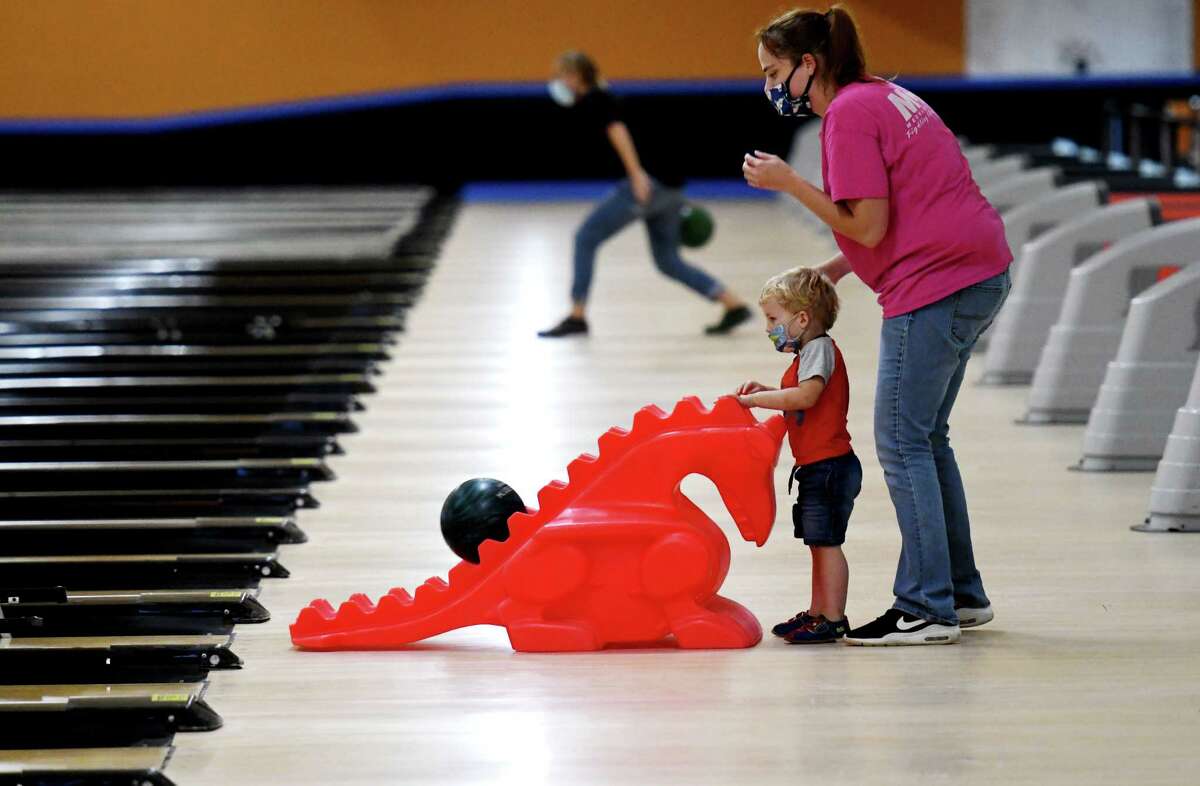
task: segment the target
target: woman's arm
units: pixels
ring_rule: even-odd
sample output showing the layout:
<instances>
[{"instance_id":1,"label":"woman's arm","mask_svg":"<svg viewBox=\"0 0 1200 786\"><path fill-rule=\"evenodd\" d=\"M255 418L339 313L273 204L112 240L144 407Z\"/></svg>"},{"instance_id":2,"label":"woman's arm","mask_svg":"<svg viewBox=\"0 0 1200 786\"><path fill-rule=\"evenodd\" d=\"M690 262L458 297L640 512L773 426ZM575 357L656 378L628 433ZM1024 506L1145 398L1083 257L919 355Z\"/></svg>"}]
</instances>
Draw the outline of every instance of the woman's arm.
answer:
<instances>
[{"instance_id":1,"label":"woman's arm","mask_svg":"<svg viewBox=\"0 0 1200 786\"><path fill-rule=\"evenodd\" d=\"M616 121L607 125L606 132L611 144L620 158L630 180L634 195L639 203L644 204L650 200L652 187L649 177L642 167L632 138L626 125L620 121Z\"/></svg>"},{"instance_id":2,"label":"woman's arm","mask_svg":"<svg viewBox=\"0 0 1200 786\"><path fill-rule=\"evenodd\" d=\"M857 199L834 202L821 190L796 175L795 181L787 191L835 231L869 248L875 248L886 234L888 226L888 198Z\"/></svg>"},{"instance_id":3,"label":"woman's arm","mask_svg":"<svg viewBox=\"0 0 1200 786\"><path fill-rule=\"evenodd\" d=\"M885 198L873 198L846 200L835 202L823 191L799 176L788 164L778 157L756 151L755 155L747 155L742 168L747 181L753 187L784 192L794 197L836 232L870 248L877 246L886 234L888 226L889 199Z\"/></svg>"},{"instance_id":4,"label":"woman's arm","mask_svg":"<svg viewBox=\"0 0 1200 786\"><path fill-rule=\"evenodd\" d=\"M746 395L739 395L738 400L744 407L757 407L785 411L805 410L814 406L826 385L825 380L818 376L800 382L797 386L774 390L763 390Z\"/></svg>"},{"instance_id":5,"label":"woman's arm","mask_svg":"<svg viewBox=\"0 0 1200 786\"><path fill-rule=\"evenodd\" d=\"M820 265L816 266L816 269L829 278L832 283L836 285L844 276L852 272L850 264L846 257L840 252L828 260Z\"/></svg>"}]
</instances>

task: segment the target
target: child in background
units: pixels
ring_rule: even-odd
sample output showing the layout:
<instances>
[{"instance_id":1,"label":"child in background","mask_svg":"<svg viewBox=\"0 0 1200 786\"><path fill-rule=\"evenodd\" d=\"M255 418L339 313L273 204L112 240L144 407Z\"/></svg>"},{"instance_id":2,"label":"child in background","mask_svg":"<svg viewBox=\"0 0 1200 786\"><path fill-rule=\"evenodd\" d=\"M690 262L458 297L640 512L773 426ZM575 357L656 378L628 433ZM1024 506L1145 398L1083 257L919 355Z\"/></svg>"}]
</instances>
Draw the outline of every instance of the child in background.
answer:
<instances>
[{"instance_id":1,"label":"child in background","mask_svg":"<svg viewBox=\"0 0 1200 786\"><path fill-rule=\"evenodd\" d=\"M570 313L555 326L539 332L540 337L553 338L587 334L589 329L585 316L598 248L634 221L644 221L654 262L660 272L706 298L725 306L721 319L705 328L707 335L726 334L752 317L750 308L720 282L680 256L680 211L684 204L683 186L686 163L680 160L674 145L638 134L641 141L635 146L621 104L604 85L595 62L584 53L575 51L563 53L557 61L557 78L550 83L549 90L556 103L570 108L591 136L604 139L616 154L627 175L588 216L575 234ZM593 149L581 141L581 151Z\"/></svg>"},{"instance_id":2,"label":"child in background","mask_svg":"<svg viewBox=\"0 0 1200 786\"><path fill-rule=\"evenodd\" d=\"M741 405L785 411L788 437L795 464L789 478L789 495L794 481L799 495L793 507L794 534L810 548L812 559L812 598L809 608L771 630L792 644L835 642L850 630L845 614L849 573L842 547L854 501L861 489L862 467L851 447L847 424L849 392L848 378L842 354L827 332L835 323L840 303L831 282L815 269L798 267L773 277L765 284L758 302L765 317L767 332L777 351L796 354L777 389L749 380L735 391Z\"/></svg>"}]
</instances>

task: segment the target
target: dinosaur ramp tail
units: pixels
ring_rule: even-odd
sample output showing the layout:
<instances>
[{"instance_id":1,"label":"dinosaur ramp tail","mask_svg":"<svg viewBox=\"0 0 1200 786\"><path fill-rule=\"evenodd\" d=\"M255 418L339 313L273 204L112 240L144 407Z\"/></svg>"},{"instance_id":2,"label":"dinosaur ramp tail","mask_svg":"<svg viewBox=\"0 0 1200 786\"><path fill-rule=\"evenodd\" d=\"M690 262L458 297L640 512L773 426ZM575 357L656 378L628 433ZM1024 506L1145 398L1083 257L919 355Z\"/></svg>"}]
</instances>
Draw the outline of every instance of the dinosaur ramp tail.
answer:
<instances>
[{"instance_id":1,"label":"dinosaur ramp tail","mask_svg":"<svg viewBox=\"0 0 1200 786\"><path fill-rule=\"evenodd\" d=\"M307 650L393 649L457 628L478 624L496 624L494 617L495 602L489 602L487 585L470 580L479 578L480 567L466 563L461 563L450 571L449 582L436 577L428 580L411 594L400 588L392 589L375 603L364 594L355 594L336 608L325 599L315 600L302 610L290 628L293 645Z\"/></svg>"}]
</instances>

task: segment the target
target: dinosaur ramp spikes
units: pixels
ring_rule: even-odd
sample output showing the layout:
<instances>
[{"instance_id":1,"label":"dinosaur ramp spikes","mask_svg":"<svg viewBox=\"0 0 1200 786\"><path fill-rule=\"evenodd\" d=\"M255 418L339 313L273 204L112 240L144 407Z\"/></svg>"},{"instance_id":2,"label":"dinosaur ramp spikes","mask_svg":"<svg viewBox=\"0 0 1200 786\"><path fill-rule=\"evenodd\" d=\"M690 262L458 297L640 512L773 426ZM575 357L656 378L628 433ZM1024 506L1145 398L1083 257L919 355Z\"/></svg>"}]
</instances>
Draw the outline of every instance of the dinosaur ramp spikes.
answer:
<instances>
[{"instance_id":1,"label":"dinosaur ramp spikes","mask_svg":"<svg viewBox=\"0 0 1200 786\"><path fill-rule=\"evenodd\" d=\"M322 598L315 600L309 604L308 608L314 611L325 619L330 619L335 615L336 610L328 600Z\"/></svg>"},{"instance_id":2,"label":"dinosaur ramp spikes","mask_svg":"<svg viewBox=\"0 0 1200 786\"><path fill-rule=\"evenodd\" d=\"M511 534L509 540L502 542L491 540L486 540L479 544L480 566L488 566L489 571L509 556L511 552L516 550L517 542Z\"/></svg>"},{"instance_id":3,"label":"dinosaur ramp spikes","mask_svg":"<svg viewBox=\"0 0 1200 786\"><path fill-rule=\"evenodd\" d=\"M661 430L661 425L667 418L667 413L655 405L648 405L638 410L634 417L631 431L636 434L640 432L644 434Z\"/></svg>"},{"instance_id":4,"label":"dinosaur ramp spikes","mask_svg":"<svg viewBox=\"0 0 1200 786\"><path fill-rule=\"evenodd\" d=\"M556 515L561 509L567 498L568 485L562 481L554 480L547 484L539 491L538 496L540 518Z\"/></svg>"},{"instance_id":5,"label":"dinosaur ramp spikes","mask_svg":"<svg viewBox=\"0 0 1200 786\"><path fill-rule=\"evenodd\" d=\"M697 397L690 396L682 399L678 402L667 419L676 427L702 423L710 413Z\"/></svg>"},{"instance_id":6,"label":"dinosaur ramp spikes","mask_svg":"<svg viewBox=\"0 0 1200 786\"><path fill-rule=\"evenodd\" d=\"M716 400L710 414L714 418L722 420L735 420L744 419L744 416L754 417L748 410L738 403L736 398L732 396L722 396Z\"/></svg>"},{"instance_id":7,"label":"dinosaur ramp spikes","mask_svg":"<svg viewBox=\"0 0 1200 786\"><path fill-rule=\"evenodd\" d=\"M522 513L517 513L510 517L509 522L509 528L510 532L509 541L522 542L534 533L533 532L541 523L538 516L538 510Z\"/></svg>"},{"instance_id":8,"label":"dinosaur ramp spikes","mask_svg":"<svg viewBox=\"0 0 1200 786\"><path fill-rule=\"evenodd\" d=\"M481 567L464 561L459 563L448 572L448 582L451 588L460 591L474 584L483 573Z\"/></svg>"},{"instance_id":9,"label":"dinosaur ramp spikes","mask_svg":"<svg viewBox=\"0 0 1200 786\"><path fill-rule=\"evenodd\" d=\"M414 591L414 608L419 611L427 611L435 608L442 604L449 588L446 582L437 576L429 579Z\"/></svg>"},{"instance_id":10,"label":"dinosaur ramp spikes","mask_svg":"<svg viewBox=\"0 0 1200 786\"><path fill-rule=\"evenodd\" d=\"M340 621L352 625L366 619L369 614L362 605L352 600L345 600L337 609L336 618Z\"/></svg>"},{"instance_id":11,"label":"dinosaur ramp spikes","mask_svg":"<svg viewBox=\"0 0 1200 786\"><path fill-rule=\"evenodd\" d=\"M669 414L653 404L644 407L636 413L631 432L637 442L663 432L721 426L743 426L758 423L753 415L738 403L734 397L726 396L718 399L711 410L706 408L698 397L690 396L679 400Z\"/></svg>"},{"instance_id":12,"label":"dinosaur ramp spikes","mask_svg":"<svg viewBox=\"0 0 1200 786\"><path fill-rule=\"evenodd\" d=\"M699 428L723 425L727 426L754 425L757 421L749 410L741 406L732 395L718 398L711 409L706 409L697 397L686 397L678 402L668 419L670 428Z\"/></svg>"},{"instance_id":13,"label":"dinosaur ramp spikes","mask_svg":"<svg viewBox=\"0 0 1200 786\"><path fill-rule=\"evenodd\" d=\"M329 602L320 598L301 610L296 621L291 628L294 638L298 631L305 634L311 634L320 632L330 620L334 619L336 612Z\"/></svg>"},{"instance_id":14,"label":"dinosaur ramp spikes","mask_svg":"<svg viewBox=\"0 0 1200 786\"><path fill-rule=\"evenodd\" d=\"M583 453L570 463L567 468L569 483L573 485L577 485L588 482L595 476L597 467L598 460L596 456L587 453Z\"/></svg>"},{"instance_id":15,"label":"dinosaur ramp spikes","mask_svg":"<svg viewBox=\"0 0 1200 786\"><path fill-rule=\"evenodd\" d=\"M403 601L395 595L390 593L381 596L376 607L376 614L377 614L389 619L402 619L412 605L412 600Z\"/></svg>"},{"instance_id":16,"label":"dinosaur ramp spikes","mask_svg":"<svg viewBox=\"0 0 1200 786\"><path fill-rule=\"evenodd\" d=\"M303 609L290 630L293 643L299 648L311 650L393 649L458 628L496 622L495 609L501 599L495 589L477 586L456 592L442 579L434 577L417 588L413 596L401 589L393 589L379 599L378 604L372 604L363 596L357 594L340 605L335 613L328 603L318 601Z\"/></svg>"},{"instance_id":17,"label":"dinosaur ramp spikes","mask_svg":"<svg viewBox=\"0 0 1200 786\"><path fill-rule=\"evenodd\" d=\"M406 589L402 588L393 588L388 591L387 596L393 598L403 605L410 605L413 599Z\"/></svg>"},{"instance_id":18,"label":"dinosaur ramp spikes","mask_svg":"<svg viewBox=\"0 0 1200 786\"><path fill-rule=\"evenodd\" d=\"M718 399L710 410L695 396L680 400L669 414L653 404L636 412L631 429L612 428L598 438L598 455L581 454L566 467L569 482L551 481L538 492L539 509L512 514L506 541L486 540L479 545L480 564L458 562L445 579L433 577L412 592L393 588L374 603L361 592L336 607L322 599L301 610L290 631L297 647L318 650L395 648L458 628L481 624L503 624L515 649L537 651L595 650L613 644L647 643L668 637L683 648L750 647L761 639L761 629L751 612L717 595L729 564L729 548L724 533L679 492L679 483L697 471L713 479L746 540L764 543L775 517L773 475L784 430L779 415L761 424L731 396Z\"/></svg>"},{"instance_id":19,"label":"dinosaur ramp spikes","mask_svg":"<svg viewBox=\"0 0 1200 786\"><path fill-rule=\"evenodd\" d=\"M630 431L614 426L604 433L598 440L599 455L598 460L606 464L617 459L621 455L630 448L629 441Z\"/></svg>"}]
</instances>

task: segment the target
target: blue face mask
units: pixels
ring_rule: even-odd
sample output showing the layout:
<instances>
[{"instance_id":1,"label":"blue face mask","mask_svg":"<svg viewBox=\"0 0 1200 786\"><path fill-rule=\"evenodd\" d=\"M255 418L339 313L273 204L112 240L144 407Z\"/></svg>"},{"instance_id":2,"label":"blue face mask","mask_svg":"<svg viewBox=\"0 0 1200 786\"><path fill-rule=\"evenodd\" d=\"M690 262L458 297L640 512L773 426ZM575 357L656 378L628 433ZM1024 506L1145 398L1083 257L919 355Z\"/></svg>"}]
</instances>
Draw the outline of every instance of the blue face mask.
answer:
<instances>
[{"instance_id":1,"label":"blue face mask","mask_svg":"<svg viewBox=\"0 0 1200 786\"><path fill-rule=\"evenodd\" d=\"M797 314L785 323L775 325L768 333L768 337L772 342L776 350L780 352L791 353L795 353L800 348L800 336L794 337L789 336L787 332L787 327L799 315Z\"/></svg>"},{"instance_id":2,"label":"blue face mask","mask_svg":"<svg viewBox=\"0 0 1200 786\"><path fill-rule=\"evenodd\" d=\"M792 77L801 64L797 64L783 81L779 84L770 88L767 94L770 101L781 116L801 118L815 116L811 105L810 92L815 75L815 71L811 74L801 95L795 99L791 97L788 86Z\"/></svg>"},{"instance_id":3,"label":"blue face mask","mask_svg":"<svg viewBox=\"0 0 1200 786\"><path fill-rule=\"evenodd\" d=\"M576 101L574 93L561 78L550 81L547 85L548 92L553 100L559 105L565 107L573 106Z\"/></svg>"}]
</instances>

